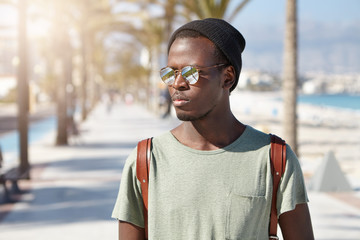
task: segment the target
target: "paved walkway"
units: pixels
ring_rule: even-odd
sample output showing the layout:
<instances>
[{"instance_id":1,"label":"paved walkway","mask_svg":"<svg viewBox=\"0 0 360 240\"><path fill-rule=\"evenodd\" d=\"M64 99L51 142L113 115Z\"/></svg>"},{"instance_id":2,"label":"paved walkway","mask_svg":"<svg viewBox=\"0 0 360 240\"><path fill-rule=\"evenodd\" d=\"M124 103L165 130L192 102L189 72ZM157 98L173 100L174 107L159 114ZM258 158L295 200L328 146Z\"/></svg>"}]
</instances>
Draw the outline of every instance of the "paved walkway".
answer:
<instances>
[{"instance_id":1,"label":"paved walkway","mask_svg":"<svg viewBox=\"0 0 360 240\"><path fill-rule=\"evenodd\" d=\"M16 240L21 239L38 240L113 239L117 239L117 222L110 218L111 213L118 189L121 176L121 171L127 156L136 145L139 140L151 136L155 136L177 125L178 121L172 118L162 119L148 112L140 106L115 105L111 113L107 113L106 108L102 105L98 106L81 126L81 137L71 139L71 146L57 147L53 146L55 136L52 132L42 139L32 144L30 150L30 160L33 166L31 181L21 181L21 187L30 191L23 195L21 201L15 204L0 205L0 240ZM346 239L350 240L360 239L360 206L355 206L359 199L350 195L346 199L353 199L352 204L346 203L341 196L336 196L320 193L309 193L312 218L316 239L324 240Z\"/></svg>"}]
</instances>

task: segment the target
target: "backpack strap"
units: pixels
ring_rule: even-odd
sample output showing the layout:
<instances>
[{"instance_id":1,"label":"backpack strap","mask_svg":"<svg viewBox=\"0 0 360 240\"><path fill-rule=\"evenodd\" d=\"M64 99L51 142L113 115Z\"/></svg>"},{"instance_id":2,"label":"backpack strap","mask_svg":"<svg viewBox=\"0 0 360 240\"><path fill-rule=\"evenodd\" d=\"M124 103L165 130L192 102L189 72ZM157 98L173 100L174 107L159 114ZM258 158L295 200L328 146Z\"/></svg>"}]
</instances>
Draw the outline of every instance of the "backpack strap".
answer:
<instances>
[{"instance_id":1,"label":"backpack strap","mask_svg":"<svg viewBox=\"0 0 360 240\"><path fill-rule=\"evenodd\" d=\"M148 188L149 174L150 168L151 152L151 148L152 138L148 138L143 140L138 143L137 148L137 154L136 171L137 179L140 181L143 200L144 205L143 212L144 217L145 233L146 239L148 239Z\"/></svg>"},{"instance_id":2,"label":"backpack strap","mask_svg":"<svg viewBox=\"0 0 360 240\"><path fill-rule=\"evenodd\" d=\"M276 204L277 194L279 183L283 174L285 170L286 162L286 142L279 137L275 135L270 134L271 140L271 150L270 154L271 164L272 169L271 170L273 178L273 185L272 202L270 216L269 235L269 239L279 239L277 236L277 228L278 220Z\"/></svg>"}]
</instances>

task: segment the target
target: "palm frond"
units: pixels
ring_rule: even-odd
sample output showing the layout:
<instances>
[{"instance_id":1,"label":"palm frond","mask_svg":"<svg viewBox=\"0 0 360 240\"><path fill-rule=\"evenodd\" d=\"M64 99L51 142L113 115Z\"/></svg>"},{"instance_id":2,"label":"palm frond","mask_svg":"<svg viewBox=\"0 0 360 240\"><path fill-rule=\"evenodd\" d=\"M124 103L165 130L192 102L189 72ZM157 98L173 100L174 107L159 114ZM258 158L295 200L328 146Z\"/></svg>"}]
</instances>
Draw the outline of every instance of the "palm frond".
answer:
<instances>
[{"instance_id":1,"label":"palm frond","mask_svg":"<svg viewBox=\"0 0 360 240\"><path fill-rule=\"evenodd\" d=\"M230 21L231 22L236 16L244 7L250 0L243 0L232 12L229 18L228 17L228 21Z\"/></svg>"}]
</instances>

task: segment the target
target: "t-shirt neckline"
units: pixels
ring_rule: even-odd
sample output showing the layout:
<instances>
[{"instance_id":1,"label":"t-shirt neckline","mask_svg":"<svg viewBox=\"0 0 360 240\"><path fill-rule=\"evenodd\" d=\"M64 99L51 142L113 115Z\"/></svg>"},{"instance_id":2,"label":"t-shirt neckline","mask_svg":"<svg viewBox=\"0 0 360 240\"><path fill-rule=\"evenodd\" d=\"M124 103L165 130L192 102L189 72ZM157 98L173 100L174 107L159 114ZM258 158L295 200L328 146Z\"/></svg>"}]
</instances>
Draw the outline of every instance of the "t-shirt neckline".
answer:
<instances>
[{"instance_id":1,"label":"t-shirt neckline","mask_svg":"<svg viewBox=\"0 0 360 240\"><path fill-rule=\"evenodd\" d=\"M207 155L211 155L218 154L229 151L234 148L240 144L246 139L246 135L248 135L250 130L249 127L250 126L245 125L245 129L243 133L234 141L225 147L214 150L200 150L194 149L185 145L178 141L178 140L169 130L168 134L170 138L170 140L175 142L175 145L176 147L186 151L198 154Z\"/></svg>"}]
</instances>

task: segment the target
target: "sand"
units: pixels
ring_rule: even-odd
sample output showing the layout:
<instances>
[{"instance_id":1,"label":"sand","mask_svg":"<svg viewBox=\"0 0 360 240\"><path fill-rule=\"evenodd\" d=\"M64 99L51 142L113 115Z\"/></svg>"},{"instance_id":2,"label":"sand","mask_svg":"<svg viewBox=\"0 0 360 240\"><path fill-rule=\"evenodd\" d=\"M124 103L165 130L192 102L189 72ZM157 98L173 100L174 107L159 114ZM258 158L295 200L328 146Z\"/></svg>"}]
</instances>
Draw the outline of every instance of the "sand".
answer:
<instances>
[{"instance_id":1,"label":"sand","mask_svg":"<svg viewBox=\"0 0 360 240\"><path fill-rule=\"evenodd\" d=\"M332 150L342 170L355 189L360 189L360 111L355 111L318 106L307 104L298 104L298 138L299 158L306 180L310 180L315 171L317 170L326 153ZM281 92L237 92L232 94L231 99L231 103L232 109L237 118L244 123L266 132L270 132L282 136L283 134L282 122L283 110L283 103L279 100Z\"/></svg>"}]
</instances>

